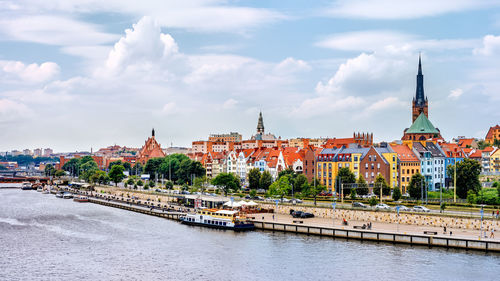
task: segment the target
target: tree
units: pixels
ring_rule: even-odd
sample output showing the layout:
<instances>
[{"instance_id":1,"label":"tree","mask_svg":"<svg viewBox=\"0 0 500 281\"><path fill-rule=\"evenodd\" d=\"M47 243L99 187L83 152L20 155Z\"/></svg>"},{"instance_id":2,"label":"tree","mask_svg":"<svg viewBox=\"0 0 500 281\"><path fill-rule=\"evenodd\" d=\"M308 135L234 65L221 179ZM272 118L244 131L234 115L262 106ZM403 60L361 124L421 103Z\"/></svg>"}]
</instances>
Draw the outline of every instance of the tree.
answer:
<instances>
[{"instance_id":1,"label":"tree","mask_svg":"<svg viewBox=\"0 0 500 281\"><path fill-rule=\"evenodd\" d=\"M156 185L154 180L150 180L149 183L149 187L152 188L156 186L154 185Z\"/></svg>"},{"instance_id":2,"label":"tree","mask_svg":"<svg viewBox=\"0 0 500 281\"><path fill-rule=\"evenodd\" d=\"M326 186L320 184L318 179L317 178L315 183L313 179L313 183L309 184L306 193L314 198L314 205L318 204L316 200L318 195L322 192L326 190Z\"/></svg>"},{"instance_id":3,"label":"tree","mask_svg":"<svg viewBox=\"0 0 500 281\"><path fill-rule=\"evenodd\" d=\"M53 165L51 164L47 164L45 167L44 172L46 176L54 176L54 175L56 171ZM1 167L0 169L1 171Z\"/></svg>"},{"instance_id":4,"label":"tree","mask_svg":"<svg viewBox=\"0 0 500 281\"><path fill-rule=\"evenodd\" d=\"M143 164L142 166L140 162L136 163L133 167L131 171L131 175L141 175L143 172L143 167L144 169Z\"/></svg>"},{"instance_id":5,"label":"tree","mask_svg":"<svg viewBox=\"0 0 500 281\"><path fill-rule=\"evenodd\" d=\"M267 171L267 170L263 172L260 178L260 180L259 185L261 189L268 190L268 189L272 183L273 182L272 177L269 171Z\"/></svg>"},{"instance_id":6,"label":"tree","mask_svg":"<svg viewBox=\"0 0 500 281\"><path fill-rule=\"evenodd\" d=\"M380 197L380 187L382 187L382 195L386 195L384 196L390 195L390 188L385 179L381 174L378 174L375 180L373 190L374 194L375 194Z\"/></svg>"},{"instance_id":7,"label":"tree","mask_svg":"<svg viewBox=\"0 0 500 281\"><path fill-rule=\"evenodd\" d=\"M249 193L249 194L251 197L252 198L256 197L257 193L256 189L252 189Z\"/></svg>"},{"instance_id":8,"label":"tree","mask_svg":"<svg viewBox=\"0 0 500 281\"><path fill-rule=\"evenodd\" d=\"M200 176L202 177L198 177L194 179L194 183L193 184L195 187L204 189L205 185L205 184L207 181L207 177L205 176Z\"/></svg>"},{"instance_id":9,"label":"tree","mask_svg":"<svg viewBox=\"0 0 500 281\"><path fill-rule=\"evenodd\" d=\"M375 206L377 203L377 199L375 197L371 197L368 202L371 207Z\"/></svg>"},{"instance_id":10,"label":"tree","mask_svg":"<svg viewBox=\"0 0 500 281\"><path fill-rule=\"evenodd\" d=\"M369 192L368 183L367 185L366 181L362 175L360 175L357 181L358 186L357 193L357 194L362 195L367 195Z\"/></svg>"},{"instance_id":11,"label":"tree","mask_svg":"<svg viewBox=\"0 0 500 281\"><path fill-rule=\"evenodd\" d=\"M231 173L220 173L213 179L212 180L212 184L216 186L220 187L223 189L225 196L231 190L235 190L240 188L240 182L238 178L234 175Z\"/></svg>"},{"instance_id":12,"label":"tree","mask_svg":"<svg viewBox=\"0 0 500 281\"><path fill-rule=\"evenodd\" d=\"M172 181L168 181L165 183L165 187L168 189L172 189L174 185Z\"/></svg>"},{"instance_id":13,"label":"tree","mask_svg":"<svg viewBox=\"0 0 500 281\"><path fill-rule=\"evenodd\" d=\"M339 186L343 186L343 193L344 197L348 195L350 192L351 184L355 183L356 179L354 173L351 172L349 168L345 167L339 169L336 179L335 184L337 192L341 192Z\"/></svg>"},{"instance_id":14,"label":"tree","mask_svg":"<svg viewBox=\"0 0 500 281\"><path fill-rule=\"evenodd\" d=\"M294 186L294 191L297 192L302 192L302 191L307 189L308 187L308 181L306 176L302 174L298 174L295 179Z\"/></svg>"},{"instance_id":15,"label":"tree","mask_svg":"<svg viewBox=\"0 0 500 281\"><path fill-rule=\"evenodd\" d=\"M141 179L139 179L136 184L137 184L137 186L141 187L145 184L144 183Z\"/></svg>"},{"instance_id":16,"label":"tree","mask_svg":"<svg viewBox=\"0 0 500 281\"><path fill-rule=\"evenodd\" d=\"M73 158L71 159L63 165L62 169L71 173L69 174L72 176L76 175L79 169L80 165L79 159L75 158Z\"/></svg>"},{"instance_id":17,"label":"tree","mask_svg":"<svg viewBox=\"0 0 500 281\"><path fill-rule=\"evenodd\" d=\"M54 174L55 177L58 178L59 178L65 175L67 173L63 170L57 170Z\"/></svg>"},{"instance_id":18,"label":"tree","mask_svg":"<svg viewBox=\"0 0 500 281\"><path fill-rule=\"evenodd\" d=\"M254 168L249 171L248 176L249 188L252 189L258 189L261 176L260 170L256 168Z\"/></svg>"},{"instance_id":19,"label":"tree","mask_svg":"<svg viewBox=\"0 0 500 281\"><path fill-rule=\"evenodd\" d=\"M425 179L423 175L419 173L413 175L410 181L410 183L408 187L408 192L411 198L416 199L420 199L422 195L422 186L425 187Z\"/></svg>"},{"instance_id":20,"label":"tree","mask_svg":"<svg viewBox=\"0 0 500 281\"><path fill-rule=\"evenodd\" d=\"M354 188L352 188L350 194L351 199L354 200L356 199L356 189Z\"/></svg>"},{"instance_id":21,"label":"tree","mask_svg":"<svg viewBox=\"0 0 500 281\"><path fill-rule=\"evenodd\" d=\"M125 178L124 171L124 167L121 165L114 165L111 169L109 173L109 176L111 179L115 184L115 186Z\"/></svg>"},{"instance_id":22,"label":"tree","mask_svg":"<svg viewBox=\"0 0 500 281\"><path fill-rule=\"evenodd\" d=\"M151 180L155 180L156 178L156 176L159 172L159 168L160 166L163 162L163 158L152 158L148 160L144 168L144 172L147 174L149 174Z\"/></svg>"},{"instance_id":23,"label":"tree","mask_svg":"<svg viewBox=\"0 0 500 281\"><path fill-rule=\"evenodd\" d=\"M456 164L456 173L457 171L456 180L457 184L456 189L456 193L459 198L465 199L468 195L468 191L471 190L477 194L481 189L481 185L479 180L479 176L481 171L481 166L479 162L471 159L466 158L454 165L448 165L447 171L451 178L454 178L455 168Z\"/></svg>"},{"instance_id":24,"label":"tree","mask_svg":"<svg viewBox=\"0 0 500 281\"><path fill-rule=\"evenodd\" d=\"M396 186L393 190L393 192L392 197L394 201L398 201L401 197L402 196L401 191L399 187L400 186Z\"/></svg>"},{"instance_id":25,"label":"tree","mask_svg":"<svg viewBox=\"0 0 500 281\"><path fill-rule=\"evenodd\" d=\"M272 195L276 195L280 196L282 202L284 196L288 194L292 187L289 181L289 176L287 175L282 175L279 179L270 185L269 190L269 194Z\"/></svg>"},{"instance_id":26,"label":"tree","mask_svg":"<svg viewBox=\"0 0 500 281\"><path fill-rule=\"evenodd\" d=\"M89 176L88 178L88 182L92 184L106 184L109 182L109 178L106 172L99 170L93 170Z\"/></svg>"},{"instance_id":27,"label":"tree","mask_svg":"<svg viewBox=\"0 0 500 281\"><path fill-rule=\"evenodd\" d=\"M134 179L133 178L129 178L127 181L127 185L133 186L135 183Z\"/></svg>"},{"instance_id":28,"label":"tree","mask_svg":"<svg viewBox=\"0 0 500 281\"><path fill-rule=\"evenodd\" d=\"M108 170L112 170L110 169L115 165L120 165L124 166L123 165L121 160L116 160L118 161L114 161L110 163L109 162L108 169Z\"/></svg>"}]
</instances>

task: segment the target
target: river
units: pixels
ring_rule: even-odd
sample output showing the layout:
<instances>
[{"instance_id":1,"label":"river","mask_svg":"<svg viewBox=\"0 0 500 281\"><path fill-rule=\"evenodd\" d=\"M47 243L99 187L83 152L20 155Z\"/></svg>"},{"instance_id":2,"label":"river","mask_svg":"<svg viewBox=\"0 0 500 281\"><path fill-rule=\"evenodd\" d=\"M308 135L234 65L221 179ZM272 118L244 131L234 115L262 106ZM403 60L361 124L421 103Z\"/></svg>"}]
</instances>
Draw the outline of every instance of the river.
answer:
<instances>
[{"instance_id":1,"label":"river","mask_svg":"<svg viewBox=\"0 0 500 281\"><path fill-rule=\"evenodd\" d=\"M256 231L241 233L181 225L177 222L89 203L78 203L33 191L24 191L16 189L2 189L0 195L0 280L357 280L498 280L500 272L500 255L477 252L373 243L299 235Z\"/></svg>"}]
</instances>

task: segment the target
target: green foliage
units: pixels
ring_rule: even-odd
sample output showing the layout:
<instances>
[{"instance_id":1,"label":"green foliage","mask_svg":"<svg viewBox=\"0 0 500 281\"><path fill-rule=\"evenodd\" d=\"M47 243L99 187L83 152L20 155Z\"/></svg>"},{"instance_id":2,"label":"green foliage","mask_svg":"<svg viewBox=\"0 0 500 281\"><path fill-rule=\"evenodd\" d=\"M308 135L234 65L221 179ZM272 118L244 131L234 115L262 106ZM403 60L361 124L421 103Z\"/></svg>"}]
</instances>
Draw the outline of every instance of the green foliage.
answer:
<instances>
[{"instance_id":1,"label":"green foliage","mask_svg":"<svg viewBox=\"0 0 500 281\"><path fill-rule=\"evenodd\" d=\"M489 143L483 140L481 140L477 142L478 148L482 150L486 148L487 147L492 146Z\"/></svg>"},{"instance_id":2,"label":"green foliage","mask_svg":"<svg viewBox=\"0 0 500 281\"><path fill-rule=\"evenodd\" d=\"M55 157L35 157L35 158L29 155L19 155L17 156L7 155L5 156L0 156L0 162L16 162L20 166L26 166L31 164L36 165L40 164L41 163L53 162L57 162L59 159Z\"/></svg>"},{"instance_id":3,"label":"green foliage","mask_svg":"<svg viewBox=\"0 0 500 281\"><path fill-rule=\"evenodd\" d=\"M372 207L376 205L378 202L378 201L375 197L371 197L368 202L371 207L372 205Z\"/></svg>"},{"instance_id":4,"label":"green foliage","mask_svg":"<svg viewBox=\"0 0 500 281\"><path fill-rule=\"evenodd\" d=\"M55 177L58 178L62 177L63 176L66 174L64 170L56 170L54 174Z\"/></svg>"},{"instance_id":5,"label":"green foliage","mask_svg":"<svg viewBox=\"0 0 500 281\"><path fill-rule=\"evenodd\" d=\"M440 206L441 213L442 212L444 212L446 208L446 202L442 202Z\"/></svg>"},{"instance_id":6,"label":"green foliage","mask_svg":"<svg viewBox=\"0 0 500 281\"><path fill-rule=\"evenodd\" d=\"M168 181L165 183L165 187L168 189L172 189L174 185L172 181Z\"/></svg>"},{"instance_id":7,"label":"green foliage","mask_svg":"<svg viewBox=\"0 0 500 281\"><path fill-rule=\"evenodd\" d=\"M123 167L123 164L121 160L117 160L119 161L114 161L110 163L109 162L108 169L108 170L112 170L110 169L115 165L122 165Z\"/></svg>"},{"instance_id":8,"label":"green foliage","mask_svg":"<svg viewBox=\"0 0 500 281\"><path fill-rule=\"evenodd\" d=\"M144 168L144 172L145 174L149 174L151 180L157 179L156 178L160 166L163 162L163 158L153 158L148 160Z\"/></svg>"},{"instance_id":9,"label":"green foliage","mask_svg":"<svg viewBox=\"0 0 500 281\"><path fill-rule=\"evenodd\" d=\"M478 204L482 204L493 205L500 204L500 199L499 197L496 189L488 188L489 189L483 188L478 193L476 197L475 203Z\"/></svg>"},{"instance_id":10,"label":"green foliage","mask_svg":"<svg viewBox=\"0 0 500 281\"><path fill-rule=\"evenodd\" d=\"M351 184L356 183L356 179L354 173L351 172L349 168L346 167L340 168L336 177L335 184L335 190L338 190L340 194L340 189L339 185L344 187L343 188L343 192L344 196L345 196L350 193L351 185Z\"/></svg>"},{"instance_id":11,"label":"green foliage","mask_svg":"<svg viewBox=\"0 0 500 281\"><path fill-rule=\"evenodd\" d=\"M139 179L136 184L140 187L142 187L144 184L144 182L140 179Z\"/></svg>"},{"instance_id":12,"label":"green foliage","mask_svg":"<svg viewBox=\"0 0 500 281\"><path fill-rule=\"evenodd\" d=\"M315 183L313 179L313 181L310 185L309 183L307 190L303 191L303 193L305 193L309 196L313 197L314 199L314 204L315 206L317 202L316 201L318 195L322 192L327 190L326 186L320 184L318 179L317 178Z\"/></svg>"},{"instance_id":13,"label":"green foliage","mask_svg":"<svg viewBox=\"0 0 500 281\"><path fill-rule=\"evenodd\" d=\"M358 187L357 190L357 194L362 195L367 195L369 192L368 183L367 185L366 181L362 175L360 174L358 179L357 182Z\"/></svg>"},{"instance_id":14,"label":"green foliage","mask_svg":"<svg viewBox=\"0 0 500 281\"><path fill-rule=\"evenodd\" d=\"M133 186L135 183L134 179L132 178L128 178L127 183L127 185L129 185Z\"/></svg>"},{"instance_id":15,"label":"green foliage","mask_svg":"<svg viewBox=\"0 0 500 281\"><path fill-rule=\"evenodd\" d=\"M45 167L44 172L46 176L54 176L56 171L56 170L52 164L47 164ZM1 167L0 169L1 171Z\"/></svg>"},{"instance_id":16,"label":"green foliage","mask_svg":"<svg viewBox=\"0 0 500 281\"><path fill-rule=\"evenodd\" d=\"M194 181L193 185L198 188L203 188L203 190L205 186L204 185L207 181L207 177L205 176L200 176L202 177L198 177L194 179Z\"/></svg>"},{"instance_id":17,"label":"green foliage","mask_svg":"<svg viewBox=\"0 0 500 281\"><path fill-rule=\"evenodd\" d=\"M234 175L231 173L220 173L213 179L212 180L212 184L219 187L223 189L225 196L231 190L236 190L240 188L240 182L238 178Z\"/></svg>"},{"instance_id":18,"label":"green foliage","mask_svg":"<svg viewBox=\"0 0 500 281\"><path fill-rule=\"evenodd\" d=\"M264 171L261 175L259 185L261 189L268 190L273 181L272 178L272 177L269 171Z\"/></svg>"},{"instance_id":19,"label":"green foliage","mask_svg":"<svg viewBox=\"0 0 500 281\"><path fill-rule=\"evenodd\" d=\"M392 197L394 201L398 201L401 197L402 196L401 192L401 188L400 190L399 186L396 186L393 190L393 192Z\"/></svg>"},{"instance_id":20,"label":"green foliage","mask_svg":"<svg viewBox=\"0 0 500 281\"><path fill-rule=\"evenodd\" d=\"M306 176L302 174L298 174L295 179L294 186L294 190L296 193L301 192L308 189L308 181Z\"/></svg>"},{"instance_id":21,"label":"green foliage","mask_svg":"<svg viewBox=\"0 0 500 281\"><path fill-rule=\"evenodd\" d=\"M292 187L289 181L289 176L286 174L284 174L276 181L270 185L269 190L269 194L271 195L275 195L280 196L281 199L290 192Z\"/></svg>"},{"instance_id":22,"label":"green foliage","mask_svg":"<svg viewBox=\"0 0 500 281\"><path fill-rule=\"evenodd\" d=\"M479 176L481 171L481 166L478 161L466 158L462 161L456 163L456 173L457 171L456 179L457 183L456 192L458 197L465 199L468 195L468 191L471 190L475 193L479 192L481 189L481 185L479 180ZM448 165L447 171L451 178L454 178L455 169L454 165Z\"/></svg>"},{"instance_id":23,"label":"green foliage","mask_svg":"<svg viewBox=\"0 0 500 281\"><path fill-rule=\"evenodd\" d=\"M249 194L252 198L256 196L257 195L257 191L254 189L252 189L249 193Z\"/></svg>"},{"instance_id":24,"label":"green foliage","mask_svg":"<svg viewBox=\"0 0 500 281\"><path fill-rule=\"evenodd\" d=\"M93 170L90 174L88 180L91 184L108 184L110 180L110 179L106 172L99 170Z\"/></svg>"},{"instance_id":25,"label":"green foliage","mask_svg":"<svg viewBox=\"0 0 500 281\"><path fill-rule=\"evenodd\" d=\"M475 204L476 202L476 195L473 190L469 190L467 196L467 202L471 204Z\"/></svg>"},{"instance_id":26,"label":"green foliage","mask_svg":"<svg viewBox=\"0 0 500 281\"><path fill-rule=\"evenodd\" d=\"M375 180L374 186L373 189L373 193L380 197L381 196L380 193L381 189L380 188L382 185L382 194L386 196L389 195L390 195L390 188L385 179L381 174L378 174Z\"/></svg>"},{"instance_id":27,"label":"green foliage","mask_svg":"<svg viewBox=\"0 0 500 281\"><path fill-rule=\"evenodd\" d=\"M492 183L492 186L493 188L500 187L500 185L498 181L496 181Z\"/></svg>"},{"instance_id":28,"label":"green foliage","mask_svg":"<svg viewBox=\"0 0 500 281\"><path fill-rule=\"evenodd\" d=\"M352 188L350 194L351 199L354 200L356 199L356 189L354 188Z\"/></svg>"},{"instance_id":29,"label":"green foliage","mask_svg":"<svg viewBox=\"0 0 500 281\"><path fill-rule=\"evenodd\" d=\"M77 175L80 166L80 162L79 159L75 158L73 158L71 159L63 165L62 169L66 171L70 172L71 176Z\"/></svg>"},{"instance_id":30,"label":"green foliage","mask_svg":"<svg viewBox=\"0 0 500 281\"><path fill-rule=\"evenodd\" d=\"M156 184L154 180L150 180L149 183L149 187L152 188L156 186Z\"/></svg>"},{"instance_id":31,"label":"green foliage","mask_svg":"<svg viewBox=\"0 0 500 281\"><path fill-rule=\"evenodd\" d=\"M258 189L261 176L260 170L256 168L252 168L248 173L248 177L249 187L251 189Z\"/></svg>"},{"instance_id":32,"label":"green foliage","mask_svg":"<svg viewBox=\"0 0 500 281\"><path fill-rule=\"evenodd\" d=\"M115 186L125 178L124 171L124 167L121 165L113 165L109 173L109 176L111 179L115 184Z\"/></svg>"},{"instance_id":33,"label":"green foliage","mask_svg":"<svg viewBox=\"0 0 500 281\"><path fill-rule=\"evenodd\" d=\"M284 170L283 170L278 173L278 179L284 176L288 176L288 180L290 180L290 179L295 177L295 173L296 174L292 168L288 168Z\"/></svg>"},{"instance_id":34,"label":"green foliage","mask_svg":"<svg viewBox=\"0 0 500 281\"><path fill-rule=\"evenodd\" d=\"M131 171L131 175L133 175L140 176L143 172L144 167L143 166L141 163L137 163L132 167Z\"/></svg>"},{"instance_id":35,"label":"green foliage","mask_svg":"<svg viewBox=\"0 0 500 281\"><path fill-rule=\"evenodd\" d=\"M408 192L411 198L416 199L420 199L422 195L422 185L425 189L425 179L423 175L419 173L417 173L412 176L410 183L408 187Z\"/></svg>"}]
</instances>

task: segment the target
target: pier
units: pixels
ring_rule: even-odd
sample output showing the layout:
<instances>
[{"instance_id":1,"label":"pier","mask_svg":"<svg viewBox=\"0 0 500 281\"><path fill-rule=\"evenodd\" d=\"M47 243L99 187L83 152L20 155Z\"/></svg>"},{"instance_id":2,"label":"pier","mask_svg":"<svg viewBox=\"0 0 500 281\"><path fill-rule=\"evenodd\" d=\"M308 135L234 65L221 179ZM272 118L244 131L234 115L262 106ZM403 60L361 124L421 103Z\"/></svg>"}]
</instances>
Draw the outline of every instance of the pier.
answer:
<instances>
[{"instance_id":1,"label":"pier","mask_svg":"<svg viewBox=\"0 0 500 281\"><path fill-rule=\"evenodd\" d=\"M178 221L180 216L184 213L178 212L173 212L165 211L157 209L153 209L146 207L139 206L134 204L130 204L104 200L100 199L93 198L89 198L89 202L106 206L116 208L122 209L135 212L164 218Z\"/></svg>"}]
</instances>

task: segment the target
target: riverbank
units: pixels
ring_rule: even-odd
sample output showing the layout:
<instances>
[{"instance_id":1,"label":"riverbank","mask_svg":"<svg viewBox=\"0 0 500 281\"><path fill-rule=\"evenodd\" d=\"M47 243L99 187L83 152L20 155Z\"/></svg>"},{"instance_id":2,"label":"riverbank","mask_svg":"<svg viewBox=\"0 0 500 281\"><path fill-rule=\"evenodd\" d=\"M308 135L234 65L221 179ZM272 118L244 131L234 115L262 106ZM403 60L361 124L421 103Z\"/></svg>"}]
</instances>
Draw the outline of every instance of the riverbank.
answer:
<instances>
[{"instance_id":1,"label":"riverbank","mask_svg":"<svg viewBox=\"0 0 500 281\"><path fill-rule=\"evenodd\" d=\"M500 239L490 238L485 238L483 234L490 235L488 233L475 230L447 228L445 233L441 226L429 225L408 225L395 223L373 222L370 231L361 227L367 222L356 220L348 220L348 226L340 224L344 220L323 218L295 219L289 215L279 214L250 214L250 220L255 224L256 229L332 237L372 241L379 242L385 242L433 247L459 248L459 249L488 251L500 253ZM172 206L166 203L161 203L150 201L131 200L125 197L114 195L95 193L81 192L89 196L95 196L90 202L107 206L164 218L178 220L180 215L192 210L185 208L181 212L169 211Z\"/></svg>"}]
</instances>

